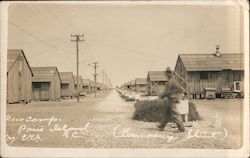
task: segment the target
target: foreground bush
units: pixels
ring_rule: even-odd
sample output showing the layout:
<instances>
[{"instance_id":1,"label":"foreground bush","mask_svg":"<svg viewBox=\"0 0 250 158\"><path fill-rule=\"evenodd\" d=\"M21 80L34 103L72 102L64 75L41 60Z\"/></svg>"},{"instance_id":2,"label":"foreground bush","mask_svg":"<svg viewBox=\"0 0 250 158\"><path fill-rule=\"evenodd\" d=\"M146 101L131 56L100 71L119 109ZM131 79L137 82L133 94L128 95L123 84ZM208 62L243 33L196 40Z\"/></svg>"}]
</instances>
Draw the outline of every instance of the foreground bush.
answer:
<instances>
[{"instance_id":1,"label":"foreground bush","mask_svg":"<svg viewBox=\"0 0 250 158\"><path fill-rule=\"evenodd\" d=\"M137 101L135 104L135 110L132 119L141 121L150 122L159 122L162 117L163 117L164 113L169 106L169 104L162 99L156 99L154 100L149 100ZM192 121L201 120L201 119L194 103L190 102L189 103L189 108L188 121ZM168 114L170 115L169 112Z\"/></svg>"}]
</instances>

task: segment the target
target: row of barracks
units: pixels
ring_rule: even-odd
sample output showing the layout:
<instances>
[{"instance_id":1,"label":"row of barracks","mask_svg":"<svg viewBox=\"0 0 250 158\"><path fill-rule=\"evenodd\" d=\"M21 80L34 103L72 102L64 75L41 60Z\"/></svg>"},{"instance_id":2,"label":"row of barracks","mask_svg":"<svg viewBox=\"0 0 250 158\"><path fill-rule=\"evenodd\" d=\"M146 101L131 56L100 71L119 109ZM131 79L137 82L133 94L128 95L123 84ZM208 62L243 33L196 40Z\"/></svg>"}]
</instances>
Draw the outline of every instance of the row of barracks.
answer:
<instances>
[{"instance_id":1,"label":"row of barracks","mask_svg":"<svg viewBox=\"0 0 250 158\"><path fill-rule=\"evenodd\" d=\"M178 55L174 71L174 75L179 85L189 96L189 98L197 99L200 98L221 98L225 95L234 95L240 93L238 97L244 97L244 54L223 54L219 52L219 48L216 48L216 52L209 54L180 54ZM145 92L151 95L160 95L165 88L165 84L167 80L165 73L165 71L149 71L146 78L137 79L127 82L120 86L120 88L127 89L137 92ZM225 96L228 98L233 98L236 96ZM230 92L232 93L225 93Z\"/></svg>"},{"instance_id":2,"label":"row of barracks","mask_svg":"<svg viewBox=\"0 0 250 158\"><path fill-rule=\"evenodd\" d=\"M61 99L59 98L66 97L71 98L77 95L77 88L79 88L80 94L85 93L90 93L96 90L104 90L108 87L105 84L82 78L82 76L76 76L71 72L59 72L57 67L31 67L27 59L23 50L19 49L9 49L7 55L7 103L29 102L32 100L40 100L46 101L50 100L53 101L57 101ZM77 81L78 83L79 86L77 86Z\"/></svg>"}]
</instances>

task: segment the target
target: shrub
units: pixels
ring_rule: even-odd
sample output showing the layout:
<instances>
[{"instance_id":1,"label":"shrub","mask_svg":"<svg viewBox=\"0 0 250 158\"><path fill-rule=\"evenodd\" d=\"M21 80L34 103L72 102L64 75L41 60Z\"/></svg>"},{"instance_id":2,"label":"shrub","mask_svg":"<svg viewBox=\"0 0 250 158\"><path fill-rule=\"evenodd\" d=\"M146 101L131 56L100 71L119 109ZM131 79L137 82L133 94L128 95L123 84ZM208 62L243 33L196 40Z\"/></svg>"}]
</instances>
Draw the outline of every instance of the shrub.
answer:
<instances>
[{"instance_id":1,"label":"shrub","mask_svg":"<svg viewBox=\"0 0 250 158\"><path fill-rule=\"evenodd\" d=\"M132 119L141 121L150 122L159 122L165 113L167 114L165 115L170 115L170 112L164 112L168 110L169 105L167 100L160 99L156 99L154 100L149 100L137 101L134 106L135 106L135 109ZM194 103L190 102L189 103L189 109L188 120L191 121L201 120L201 119Z\"/></svg>"}]
</instances>

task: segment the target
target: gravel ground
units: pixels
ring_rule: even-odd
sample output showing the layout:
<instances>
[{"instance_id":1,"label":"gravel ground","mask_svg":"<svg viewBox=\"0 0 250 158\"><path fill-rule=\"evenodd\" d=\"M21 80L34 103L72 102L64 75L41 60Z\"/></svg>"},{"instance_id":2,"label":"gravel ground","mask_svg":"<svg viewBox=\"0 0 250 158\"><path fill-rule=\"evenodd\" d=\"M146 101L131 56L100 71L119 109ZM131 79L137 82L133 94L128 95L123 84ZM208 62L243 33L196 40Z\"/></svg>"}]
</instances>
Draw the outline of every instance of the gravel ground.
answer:
<instances>
[{"instance_id":1,"label":"gravel ground","mask_svg":"<svg viewBox=\"0 0 250 158\"><path fill-rule=\"evenodd\" d=\"M152 123L137 121L131 119L134 110L133 106L134 102L127 102L120 98L116 90L104 93L99 93L95 99L93 94L82 97L79 104L74 100L66 100L58 102L34 102L25 105L19 104L10 104L7 108L7 143L12 146L54 147L103 148L194 148L240 148L241 144L241 139L242 127L241 129L242 100L237 99L227 100L192 100L196 105L199 112L203 118L203 121L191 122L192 127L186 127L186 132L182 133L174 133L177 129L173 128L174 124L169 123L166 127L164 131L159 131L156 127L157 123ZM211 126L211 118L216 114L221 117L222 125L219 129Z\"/></svg>"}]
</instances>

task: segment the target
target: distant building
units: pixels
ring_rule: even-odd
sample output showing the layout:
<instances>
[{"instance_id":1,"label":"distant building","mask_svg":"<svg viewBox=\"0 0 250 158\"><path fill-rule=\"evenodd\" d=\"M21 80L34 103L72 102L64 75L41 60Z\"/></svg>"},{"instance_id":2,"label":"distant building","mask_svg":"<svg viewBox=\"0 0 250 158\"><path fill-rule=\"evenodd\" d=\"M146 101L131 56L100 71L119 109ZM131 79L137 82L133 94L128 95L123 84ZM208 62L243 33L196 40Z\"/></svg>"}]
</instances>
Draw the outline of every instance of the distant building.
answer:
<instances>
[{"instance_id":1,"label":"distant building","mask_svg":"<svg viewBox=\"0 0 250 158\"><path fill-rule=\"evenodd\" d=\"M148 86L147 83L147 79L145 78L136 78L135 81L135 91L138 92L146 92L148 87L146 86Z\"/></svg>"},{"instance_id":2,"label":"distant building","mask_svg":"<svg viewBox=\"0 0 250 158\"><path fill-rule=\"evenodd\" d=\"M123 89L129 89L130 87L129 83L130 84L129 82L126 82L122 85Z\"/></svg>"},{"instance_id":3,"label":"distant building","mask_svg":"<svg viewBox=\"0 0 250 158\"><path fill-rule=\"evenodd\" d=\"M83 87L82 85L83 92L85 92L90 93L91 91L91 80L89 79L82 79Z\"/></svg>"},{"instance_id":4,"label":"distant building","mask_svg":"<svg viewBox=\"0 0 250 158\"><path fill-rule=\"evenodd\" d=\"M78 83L79 87L78 85L79 91L79 93L83 92L83 88L82 90L83 85L82 81L82 77L80 74L78 77ZM74 87L75 91L75 95L77 95L77 77L78 76L74 75L75 86Z\"/></svg>"},{"instance_id":5,"label":"distant building","mask_svg":"<svg viewBox=\"0 0 250 158\"><path fill-rule=\"evenodd\" d=\"M7 59L7 102L10 103L24 102L28 102L33 99L32 98L32 79L33 73L22 49L10 49L8 50Z\"/></svg>"},{"instance_id":6,"label":"distant building","mask_svg":"<svg viewBox=\"0 0 250 158\"><path fill-rule=\"evenodd\" d=\"M227 97L231 97L226 95L233 95L237 93L223 93L226 91L236 92L237 91L243 91L244 75L244 54L220 54L217 49L215 54L179 54L175 68L175 73L178 79L180 84L189 94L191 98L207 98L206 93L206 89L209 93L209 91L214 91L214 94L210 96L214 98Z\"/></svg>"},{"instance_id":7,"label":"distant building","mask_svg":"<svg viewBox=\"0 0 250 158\"><path fill-rule=\"evenodd\" d=\"M96 82L96 87L99 92L101 89L101 83L100 82Z\"/></svg>"},{"instance_id":8,"label":"distant building","mask_svg":"<svg viewBox=\"0 0 250 158\"><path fill-rule=\"evenodd\" d=\"M75 92L74 87L75 83L73 73L71 72L60 72L59 75L60 73L61 83L61 96L64 97L70 97L72 98L74 96Z\"/></svg>"},{"instance_id":9,"label":"distant building","mask_svg":"<svg viewBox=\"0 0 250 158\"><path fill-rule=\"evenodd\" d=\"M130 90L135 91L135 80L131 80L129 83Z\"/></svg>"},{"instance_id":10,"label":"distant building","mask_svg":"<svg viewBox=\"0 0 250 158\"><path fill-rule=\"evenodd\" d=\"M100 90L105 90L105 86L104 83L98 82L97 83L97 89Z\"/></svg>"},{"instance_id":11,"label":"distant building","mask_svg":"<svg viewBox=\"0 0 250 158\"><path fill-rule=\"evenodd\" d=\"M95 92L95 88L96 86L95 81L91 80L90 81L90 86L91 92Z\"/></svg>"},{"instance_id":12,"label":"distant building","mask_svg":"<svg viewBox=\"0 0 250 158\"><path fill-rule=\"evenodd\" d=\"M31 68L32 70L34 75L32 78L32 85L33 99L36 100L50 100L55 101L60 100L61 94L61 80L57 67L33 67Z\"/></svg>"},{"instance_id":13,"label":"distant building","mask_svg":"<svg viewBox=\"0 0 250 158\"><path fill-rule=\"evenodd\" d=\"M132 81L125 82L125 83L121 85L121 88L128 90L132 90L135 91L135 80L130 80Z\"/></svg>"},{"instance_id":14,"label":"distant building","mask_svg":"<svg viewBox=\"0 0 250 158\"><path fill-rule=\"evenodd\" d=\"M161 95L163 92L165 88L165 84L167 80L167 78L165 72L166 71L149 71L147 77L148 90L150 95Z\"/></svg>"}]
</instances>

